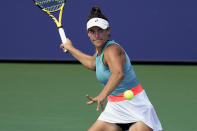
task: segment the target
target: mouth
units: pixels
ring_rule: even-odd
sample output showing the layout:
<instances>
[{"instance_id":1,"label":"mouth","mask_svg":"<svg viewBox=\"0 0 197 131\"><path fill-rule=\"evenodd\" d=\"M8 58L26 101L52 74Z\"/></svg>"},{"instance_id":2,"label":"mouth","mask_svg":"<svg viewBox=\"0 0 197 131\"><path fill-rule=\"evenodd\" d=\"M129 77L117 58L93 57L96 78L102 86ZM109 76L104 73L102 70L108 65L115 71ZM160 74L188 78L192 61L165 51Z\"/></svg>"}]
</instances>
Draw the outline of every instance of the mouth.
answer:
<instances>
[{"instance_id":1,"label":"mouth","mask_svg":"<svg viewBox=\"0 0 197 131\"><path fill-rule=\"evenodd\" d=\"M92 40L95 42L99 42L103 40L101 39L97 39L99 40Z\"/></svg>"}]
</instances>

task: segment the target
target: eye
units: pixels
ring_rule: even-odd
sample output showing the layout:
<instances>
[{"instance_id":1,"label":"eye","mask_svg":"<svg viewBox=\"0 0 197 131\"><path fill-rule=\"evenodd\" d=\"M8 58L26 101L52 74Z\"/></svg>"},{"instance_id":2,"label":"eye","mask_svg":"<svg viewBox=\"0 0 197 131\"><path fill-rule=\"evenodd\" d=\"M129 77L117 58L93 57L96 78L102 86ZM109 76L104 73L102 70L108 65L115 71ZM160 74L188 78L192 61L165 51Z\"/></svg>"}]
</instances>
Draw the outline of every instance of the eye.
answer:
<instances>
[{"instance_id":1,"label":"eye","mask_svg":"<svg viewBox=\"0 0 197 131\"><path fill-rule=\"evenodd\" d=\"M98 31L100 33L102 33L104 30L100 28Z\"/></svg>"},{"instance_id":2,"label":"eye","mask_svg":"<svg viewBox=\"0 0 197 131\"><path fill-rule=\"evenodd\" d=\"M90 34L95 34L95 31L91 29L88 31Z\"/></svg>"}]
</instances>

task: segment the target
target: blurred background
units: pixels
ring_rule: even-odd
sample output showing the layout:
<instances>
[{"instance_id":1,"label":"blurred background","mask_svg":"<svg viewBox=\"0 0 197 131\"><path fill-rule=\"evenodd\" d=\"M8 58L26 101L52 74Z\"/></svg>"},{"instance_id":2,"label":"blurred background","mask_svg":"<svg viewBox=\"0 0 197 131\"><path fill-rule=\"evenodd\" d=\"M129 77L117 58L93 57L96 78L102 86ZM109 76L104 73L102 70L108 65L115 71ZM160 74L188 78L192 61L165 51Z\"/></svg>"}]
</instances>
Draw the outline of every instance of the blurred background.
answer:
<instances>
[{"instance_id":1,"label":"blurred background","mask_svg":"<svg viewBox=\"0 0 197 131\"><path fill-rule=\"evenodd\" d=\"M128 53L132 61L142 61L187 62L197 62L197 54L196 50L197 46L197 37L196 39L197 31L197 10L196 6L197 2L194 0L148 0L126 0L122 1L106 0L108 1L100 0L87 0L83 1L75 0L67 0L67 3L64 9L63 18L63 24L66 34L73 42L75 46L86 53L90 54L94 54L94 48L89 40L86 31L86 20L92 6L96 5L100 7L103 12L110 20L111 32L111 39L122 45ZM75 60L72 56L64 54L59 48L61 42L58 31L56 28L55 24L49 17L49 16L40 10L34 5L32 0L22 0L18 1L13 1L11 4L10 1L3 1L1 5L0 11L5 13L1 13L0 36L1 40L0 55L0 60Z\"/></svg>"}]
</instances>

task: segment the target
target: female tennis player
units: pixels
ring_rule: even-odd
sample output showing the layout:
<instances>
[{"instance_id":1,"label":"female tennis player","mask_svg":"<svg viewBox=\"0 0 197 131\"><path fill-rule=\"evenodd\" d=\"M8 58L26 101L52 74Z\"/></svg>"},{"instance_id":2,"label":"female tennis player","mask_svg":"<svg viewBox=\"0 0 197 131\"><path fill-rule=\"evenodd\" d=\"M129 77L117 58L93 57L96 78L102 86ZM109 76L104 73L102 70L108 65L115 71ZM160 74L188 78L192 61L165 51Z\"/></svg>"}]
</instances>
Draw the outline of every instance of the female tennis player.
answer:
<instances>
[{"instance_id":1,"label":"female tennis player","mask_svg":"<svg viewBox=\"0 0 197 131\"><path fill-rule=\"evenodd\" d=\"M132 66L129 58L127 54L121 46L113 40L110 40L110 28L108 19L102 14L101 10L97 7L93 7L88 17L87 24L87 33L96 50L95 54L92 56L83 53L74 47L71 40L67 39L67 42L61 45L60 47L67 50L88 69L96 71L96 75L98 79L104 86L103 90L95 97L86 96L90 101L86 104L90 104L97 103L97 110L102 109L103 111L100 115L96 122L90 127L88 131L158 131L162 130L162 128L153 106L149 100L145 92L137 80L136 75ZM127 100L123 97L123 93L127 90L132 90L134 93L134 98L131 100ZM103 104L105 99L109 100L108 101L105 110Z\"/></svg>"}]
</instances>

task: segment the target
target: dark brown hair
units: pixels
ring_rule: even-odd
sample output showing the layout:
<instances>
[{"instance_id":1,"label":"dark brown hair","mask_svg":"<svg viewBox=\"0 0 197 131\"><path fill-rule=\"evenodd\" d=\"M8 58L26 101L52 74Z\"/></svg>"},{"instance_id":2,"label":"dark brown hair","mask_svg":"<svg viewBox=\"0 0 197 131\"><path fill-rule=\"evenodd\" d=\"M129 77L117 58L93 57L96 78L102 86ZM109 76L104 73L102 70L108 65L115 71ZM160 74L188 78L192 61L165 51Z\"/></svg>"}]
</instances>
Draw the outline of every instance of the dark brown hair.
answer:
<instances>
[{"instance_id":1,"label":"dark brown hair","mask_svg":"<svg viewBox=\"0 0 197 131\"><path fill-rule=\"evenodd\" d=\"M108 18L105 16L104 16L99 7L96 6L92 7L92 8L88 17L87 22L91 19L94 18L98 17L96 18L101 18L107 20L108 22Z\"/></svg>"}]
</instances>

